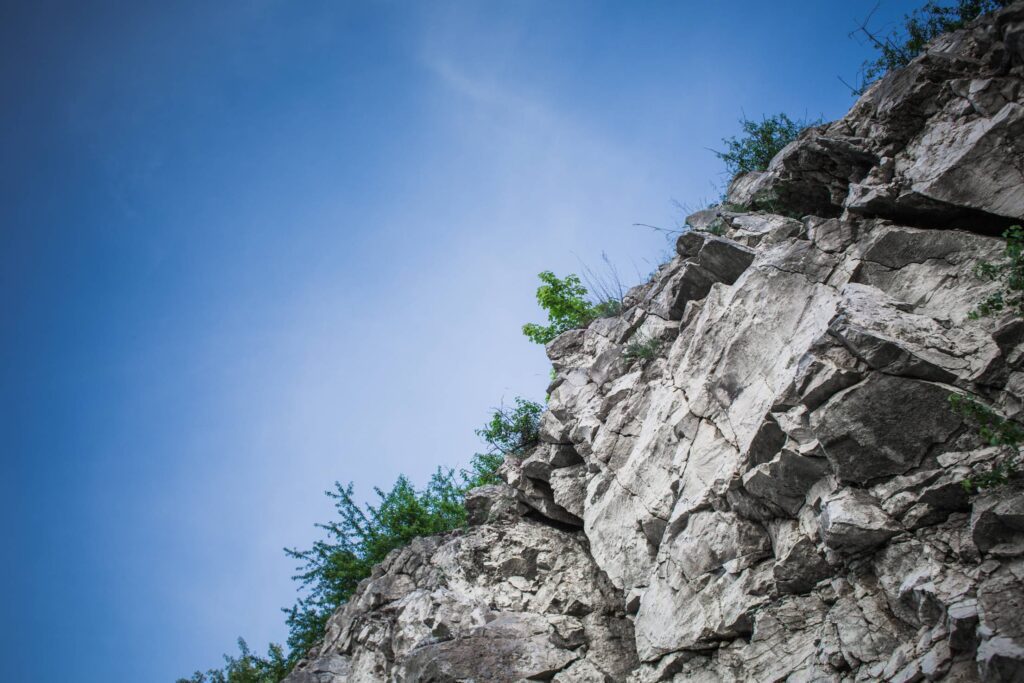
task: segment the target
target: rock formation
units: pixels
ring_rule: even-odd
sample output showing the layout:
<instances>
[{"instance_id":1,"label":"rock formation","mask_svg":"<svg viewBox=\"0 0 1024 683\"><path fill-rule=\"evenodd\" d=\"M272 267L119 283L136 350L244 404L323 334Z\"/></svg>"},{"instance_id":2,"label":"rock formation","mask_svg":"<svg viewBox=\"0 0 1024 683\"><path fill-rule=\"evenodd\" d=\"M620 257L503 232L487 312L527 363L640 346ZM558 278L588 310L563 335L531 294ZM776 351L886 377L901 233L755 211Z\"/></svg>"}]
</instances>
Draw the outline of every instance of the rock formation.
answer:
<instances>
[{"instance_id":1,"label":"rock formation","mask_svg":"<svg viewBox=\"0 0 1024 683\"><path fill-rule=\"evenodd\" d=\"M821 681L1024 681L1024 494L1018 483L971 496L960 484L971 471L999 456L950 405L949 396L966 394L1012 417L1024 410L1024 321L1010 314L974 321L967 314L997 286L973 275L978 260L999 260L1003 243L995 236L1024 215L1024 2L939 39L915 61L874 85L842 120L806 131L775 158L768 170L735 179L726 202L688 218L694 229L679 237L676 257L627 295L622 314L561 335L546 347L557 374L541 425L541 443L525 458L502 466L507 485L474 490L467 502L472 523L467 530L420 540L390 556L331 619L325 640L288 678L291 683L379 681ZM638 340L661 344L656 358L630 360L625 350Z\"/></svg>"}]
</instances>

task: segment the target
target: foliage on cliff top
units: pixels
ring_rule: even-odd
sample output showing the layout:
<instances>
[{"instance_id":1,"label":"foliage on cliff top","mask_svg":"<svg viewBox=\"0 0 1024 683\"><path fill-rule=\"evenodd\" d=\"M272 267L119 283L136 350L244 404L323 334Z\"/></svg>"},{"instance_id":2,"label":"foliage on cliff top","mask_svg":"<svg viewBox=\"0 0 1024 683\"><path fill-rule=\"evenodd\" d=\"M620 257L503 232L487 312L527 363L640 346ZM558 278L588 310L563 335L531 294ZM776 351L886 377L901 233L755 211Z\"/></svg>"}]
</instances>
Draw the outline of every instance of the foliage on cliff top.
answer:
<instances>
[{"instance_id":1,"label":"foliage on cliff top","mask_svg":"<svg viewBox=\"0 0 1024 683\"><path fill-rule=\"evenodd\" d=\"M392 551L407 544L415 538L448 531L465 525L465 513L462 497L466 488L453 471L437 469L424 490L418 491L403 474L388 492L374 488L378 504L361 506L353 500L353 485L336 482L334 490L325 492L333 500L337 513L335 521L316 525L327 533L325 538L316 542L307 550L285 549L288 555L302 563L295 578L306 592L288 612L289 647L293 653L305 653L319 641L331 614L353 594L361 580L369 576L373 565L380 562Z\"/></svg>"},{"instance_id":2,"label":"foliage on cliff top","mask_svg":"<svg viewBox=\"0 0 1024 683\"><path fill-rule=\"evenodd\" d=\"M763 116L759 122L745 117L740 119L742 135L722 139L727 151L712 150L724 163L731 178L746 172L766 170L773 157L800 134L805 128L822 123L820 119L811 121L802 119L793 121L785 112L770 116Z\"/></svg>"},{"instance_id":3,"label":"foliage on cliff top","mask_svg":"<svg viewBox=\"0 0 1024 683\"><path fill-rule=\"evenodd\" d=\"M543 284L538 288L536 295L538 303L547 312L549 324L545 326L532 323L525 324L522 329L525 336L535 343L546 344L561 334L570 330L584 327L597 318L617 314L621 305L618 300L610 299L594 303L587 299L588 291L577 274L569 274L562 280L549 271L544 271L538 275Z\"/></svg>"},{"instance_id":4,"label":"foliage on cliff top","mask_svg":"<svg viewBox=\"0 0 1024 683\"><path fill-rule=\"evenodd\" d=\"M893 69L904 66L924 50L927 44L942 34L962 28L975 19L985 14L1007 6L1012 0L958 0L953 4L929 0L923 6L904 16L903 25L884 34L877 33L868 27L870 15L854 33L864 36L878 52L876 57L867 61L862 65L859 85L852 89L856 95L863 93L867 87Z\"/></svg>"},{"instance_id":5,"label":"foliage on cliff top","mask_svg":"<svg viewBox=\"0 0 1024 683\"><path fill-rule=\"evenodd\" d=\"M506 456L521 456L539 440L539 424L543 406L517 396L514 400L514 407L507 408L503 405L493 411L491 420L481 429L475 431L489 446L489 452Z\"/></svg>"}]
</instances>

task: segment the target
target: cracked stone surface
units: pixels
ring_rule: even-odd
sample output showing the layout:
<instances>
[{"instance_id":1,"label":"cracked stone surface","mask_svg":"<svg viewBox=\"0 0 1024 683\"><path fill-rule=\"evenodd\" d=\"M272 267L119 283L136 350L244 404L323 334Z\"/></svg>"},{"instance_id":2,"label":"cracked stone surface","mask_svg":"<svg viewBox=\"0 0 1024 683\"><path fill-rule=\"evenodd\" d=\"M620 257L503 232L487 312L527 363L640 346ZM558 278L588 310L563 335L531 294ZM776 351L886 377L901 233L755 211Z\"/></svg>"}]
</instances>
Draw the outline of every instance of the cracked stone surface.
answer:
<instances>
[{"instance_id":1,"label":"cracked stone surface","mask_svg":"<svg viewBox=\"0 0 1024 683\"><path fill-rule=\"evenodd\" d=\"M632 652L633 626L624 614L619 596L587 552L584 536L524 517L524 508L511 487L503 485L478 488L471 497L474 526L447 535L417 539L405 548L393 552L359 587L352 599L330 619L324 641L310 659L300 664L287 680L293 683L344 681L419 681L622 680L636 664Z\"/></svg>"},{"instance_id":2,"label":"cracked stone surface","mask_svg":"<svg viewBox=\"0 0 1024 683\"><path fill-rule=\"evenodd\" d=\"M1024 2L934 42L924 55L875 84L841 120L807 131L774 159L767 171L736 178L726 204L693 214L671 261L626 295L620 315L565 333L546 346L556 374L541 425L541 443L525 458L502 466L507 486L486 487L469 494L470 529L416 542L389 557L331 619L326 639L287 679L293 683L359 681L978 681L1024 681L1024 488L1018 483L970 496L960 482L1005 454L985 442L950 406L950 396L969 396L1012 418L1024 414L1024 323L1011 317L971 320L968 313L997 286L974 275L976 262L999 260L1003 243L995 236L1024 212ZM622 352L636 334L663 341L657 358L627 362Z\"/></svg>"}]
</instances>

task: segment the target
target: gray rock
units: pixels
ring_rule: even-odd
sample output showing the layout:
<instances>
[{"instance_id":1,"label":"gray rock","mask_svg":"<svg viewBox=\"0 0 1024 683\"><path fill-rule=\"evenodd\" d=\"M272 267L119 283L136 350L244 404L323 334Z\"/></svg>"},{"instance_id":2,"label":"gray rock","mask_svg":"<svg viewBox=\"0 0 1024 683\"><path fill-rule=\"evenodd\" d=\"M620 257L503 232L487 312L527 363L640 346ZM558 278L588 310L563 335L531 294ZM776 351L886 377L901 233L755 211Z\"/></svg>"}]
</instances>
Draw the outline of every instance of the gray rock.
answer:
<instances>
[{"instance_id":1,"label":"gray rock","mask_svg":"<svg viewBox=\"0 0 1024 683\"><path fill-rule=\"evenodd\" d=\"M539 477L532 477L527 473L526 468L529 463L529 459L520 462L513 458L507 458L501 469L501 475L514 490L519 502L551 521L574 526L582 526L582 520L564 508L555 501L553 489L546 479ZM550 476L546 470L543 476Z\"/></svg>"},{"instance_id":2,"label":"gray rock","mask_svg":"<svg viewBox=\"0 0 1024 683\"><path fill-rule=\"evenodd\" d=\"M518 500L514 489L505 485L490 485L471 489L466 495L465 504L469 524L474 526L486 524L494 524L513 520L525 513L525 507Z\"/></svg>"},{"instance_id":3,"label":"gray rock","mask_svg":"<svg viewBox=\"0 0 1024 683\"><path fill-rule=\"evenodd\" d=\"M883 191L875 185L859 186L847 202L847 208L860 212L906 216L919 214L933 219L944 212L963 213L962 208L1013 218L1024 216L1024 198L1019 190L1022 180L1019 158L1024 157L1024 107L1015 102L1008 102L994 114L975 118L938 120L897 156L894 172L895 177Z\"/></svg>"},{"instance_id":4,"label":"gray rock","mask_svg":"<svg viewBox=\"0 0 1024 683\"><path fill-rule=\"evenodd\" d=\"M806 230L802 222L786 216L761 212L741 214L727 214L722 218L730 227L729 238L750 247L761 246L767 246L783 242L788 239L803 236Z\"/></svg>"},{"instance_id":5,"label":"gray rock","mask_svg":"<svg viewBox=\"0 0 1024 683\"><path fill-rule=\"evenodd\" d=\"M804 504L806 495L812 484L822 477L828 469L828 463L821 458L803 456L784 448L770 461L757 466L743 475L743 487L753 495L766 500L785 514L795 515Z\"/></svg>"},{"instance_id":6,"label":"gray rock","mask_svg":"<svg viewBox=\"0 0 1024 683\"><path fill-rule=\"evenodd\" d=\"M876 288L851 282L843 288L844 299L830 325L830 332L856 356L873 368L887 374L944 382L954 382L959 378L982 382L993 374L994 367L1000 358L1000 350L991 336L974 326L948 328L931 317L908 312L906 305L892 299Z\"/></svg>"},{"instance_id":7,"label":"gray rock","mask_svg":"<svg viewBox=\"0 0 1024 683\"><path fill-rule=\"evenodd\" d=\"M337 683L344 681L420 680L449 681L476 679L513 682L525 679L548 679L580 661L612 680L620 680L635 666L630 623L619 615L617 595L594 564L580 538L550 526L524 520L506 520L500 523L474 527L464 533L419 540L391 554L329 623L325 640L286 680Z\"/></svg>"},{"instance_id":8,"label":"gray rock","mask_svg":"<svg viewBox=\"0 0 1024 683\"><path fill-rule=\"evenodd\" d=\"M1024 495L1019 488L989 493L976 499L973 504L970 525L972 539L977 548L983 552L1000 551L1004 554L1024 554Z\"/></svg>"},{"instance_id":9,"label":"gray rock","mask_svg":"<svg viewBox=\"0 0 1024 683\"><path fill-rule=\"evenodd\" d=\"M589 478L589 473L586 465L581 464L554 470L551 474L549 482L553 493L553 499L555 503L576 517L582 519L585 514L585 503L586 485Z\"/></svg>"},{"instance_id":10,"label":"gray rock","mask_svg":"<svg viewBox=\"0 0 1024 683\"><path fill-rule=\"evenodd\" d=\"M772 570L776 586L780 593L804 593L809 591L820 581L830 576L830 568L813 538L804 533L796 522L786 520L775 523L772 538L775 560Z\"/></svg>"},{"instance_id":11,"label":"gray rock","mask_svg":"<svg viewBox=\"0 0 1024 683\"><path fill-rule=\"evenodd\" d=\"M951 409L948 399L952 392L942 385L877 373L873 373L862 382L835 395L812 415L811 423L837 476L843 481L865 483L880 477L901 474L918 465L932 448L947 441L961 424L961 417Z\"/></svg>"},{"instance_id":12,"label":"gray rock","mask_svg":"<svg viewBox=\"0 0 1024 683\"><path fill-rule=\"evenodd\" d=\"M857 552L869 549L881 544L899 533L899 528L870 495L857 489L844 489L824 501L820 518L822 540L829 548L846 552Z\"/></svg>"}]
</instances>

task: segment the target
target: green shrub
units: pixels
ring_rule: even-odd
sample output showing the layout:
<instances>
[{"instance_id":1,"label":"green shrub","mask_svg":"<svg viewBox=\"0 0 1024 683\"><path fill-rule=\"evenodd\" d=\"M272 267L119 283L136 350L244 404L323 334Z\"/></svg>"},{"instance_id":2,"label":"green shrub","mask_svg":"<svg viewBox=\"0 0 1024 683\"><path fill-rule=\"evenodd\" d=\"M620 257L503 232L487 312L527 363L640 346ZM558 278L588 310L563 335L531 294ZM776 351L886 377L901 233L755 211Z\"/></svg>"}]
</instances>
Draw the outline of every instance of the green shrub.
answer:
<instances>
[{"instance_id":1,"label":"green shrub","mask_svg":"<svg viewBox=\"0 0 1024 683\"><path fill-rule=\"evenodd\" d=\"M792 120L784 112L768 117L762 117L760 122L743 117L740 121L743 133L737 137L725 138L726 151L711 150L726 164L727 171L733 178L742 173L766 170L774 156L797 137L802 130L814 125L818 125L821 121Z\"/></svg>"},{"instance_id":2,"label":"green shrub","mask_svg":"<svg viewBox=\"0 0 1024 683\"><path fill-rule=\"evenodd\" d=\"M1020 464L1020 445L1024 438L1024 427L1014 421L1004 418L991 409L969 398L954 393L949 399L953 409L975 425L982 439L990 446L1003 447L1006 451L1006 456L998 460L986 471L977 472L961 482L968 493L1005 484L1017 475Z\"/></svg>"},{"instance_id":3,"label":"green shrub","mask_svg":"<svg viewBox=\"0 0 1024 683\"><path fill-rule=\"evenodd\" d=\"M718 236L722 236L728 231L725 223L721 218L717 218L709 224L703 231Z\"/></svg>"},{"instance_id":4,"label":"green shrub","mask_svg":"<svg viewBox=\"0 0 1024 683\"><path fill-rule=\"evenodd\" d=\"M461 469L462 487L464 492L474 488L501 483L502 480L498 473L498 469L504 460L504 456L500 453L477 453L472 458L469 469Z\"/></svg>"},{"instance_id":5,"label":"green shrub","mask_svg":"<svg viewBox=\"0 0 1024 683\"><path fill-rule=\"evenodd\" d=\"M640 361L644 363L656 357L660 351L663 345L663 341L641 334L637 334L627 345L623 353L623 358L629 363Z\"/></svg>"},{"instance_id":6,"label":"green shrub","mask_svg":"<svg viewBox=\"0 0 1024 683\"><path fill-rule=\"evenodd\" d=\"M618 316L622 311L622 304L621 300L615 299L608 299L599 302L593 305L592 309L593 318L604 318Z\"/></svg>"},{"instance_id":7,"label":"green shrub","mask_svg":"<svg viewBox=\"0 0 1024 683\"><path fill-rule=\"evenodd\" d=\"M1024 427L1013 421L1002 417L989 408L969 398L954 393L949 400L954 409L964 417L975 424L982 439L990 446L1017 446L1024 438Z\"/></svg>"},{"instance_id":8,"label":"green shrub","mask_svg":"<svg viewBox=\"0 0 1024 683\"><path fill-rule=\"evenodd\" d=\"M1006 453L1005 457L996 461L988 471L977 473L963 482L965 488L969 491L1001 485L1016 477L1020 466L1020 446L1024 439L1024 427L1017 422L1001 416L991 409L971 399L958 395L951 395L950 400L952 407L968 421L975 425L981 438L991 446L1002 447ZM1004 288L985 298L969 316L973 319L990 316L1007 310L1024 318L1024 229L1020 226L1012 226L1003 233L1006 243L1004 249L1005 261L997 264L981 261L975 267L976 274L981 278L1001 282Z\"/></svg>"},{"instance_id":9,"label":"green shrub","mask_svg":"<svg viewBox=\"0 0 1024 683\"><path fill-rule=\"evenodd\" d=\"M539 441L539 423L543 408L540 404L518 397L514 401L514 407L510 409L503 406L495 409L489 422L482 429L476 430L476 434L490 447L490 453L505 456L523 456L527 450Z\"/></svg>"},{"instance_id":10,"label":"green shrub","mask_svg":"<svg viewBox=\"0 0 1024 683\"><path fill-rule=\"evenodd\" d=\"M877 34L867 27L870 17L854 32L863 35L878 52L877 57L864 63L861 70L859 87L852 88L855 94L861 94L874 82L893 69L904 66L924 50L927 44L942 34L962 28L980 16L1008 5L1011 0L958 0L954 4L942 3L931 0L904 17L903 25L885 35Z\"/></svg>"},{"instance_id":11,"label":"green shrub","mask_svg":"<svg viewBox=\"0 0 1024 683\"><path fill-rule=\"evenodd\" d=\"M596 305L586 299L588 292L577 275L571 273L561 280L548 270L538 274L543 284L538 288L536 296L539 304L547 312L549 324L545 326L531 323L525 324L522 329L524 334L532 341L545 345L559 335L569 330L584 327L596 318L616 314L621 304L617 302L606 301Z\"/></svg>"},{"instance_id":12,"label":"green shrub","mask_svg":"<svg viewBox=\"0 0 1024 683\"><path fill-rule=\"evenodd\" d=\"M605 252L602 252L600 265L595 268L581 261L582 273L582 279L585 284L588 300L592 302L592 307L591 311L594 318L614 317L622 313L622 302L627 288L623 283L616 267Z\"/></svg>"},{"instance_id":13,"label":"green shrub","mask_svg":"<svg viewBox=\"0 0 1024 683\"><path fill-rule=\"evenodd\" d=\"M388 493L375 488L380 503L359 507L352 498L352 483L345 487L338 483L326 494L334 499L338 520L318 527L327 532L327 538L305 551L286 549L288 555L304 563L296 578L307 592L288 613L289 636L288 643L293 653L307 651L321 638L329 615L351 596L360 581L391 551L407 544L414 538L448 531L465 525L466 517L463 500L468 489L500 482L497 472L505 456L521 456L538 441L539 420L543 407L517 396L513 408L497 407L485 427L475 431L489 447L489 452L474 454L469 467L457 474L452 470L437 470L424 490L418 492L408 479L401 475Z\"/></svg>"},{"instance_id":14,"label":"green shrub","mask_svg":"<svg viewBox=\"0 0 1024 683\"><path fill-rule=\"evenodd\" d=\"M1005 262L997 264L982 261L976 265L975 271L979 278L1001 282L1004 288L989 296L979 304L978 308L971 312L970 317L975 319L996 314L1008 309L1024 317L1024 229L1020 226L1012 226L1002 234L1006 241L1004 250Z\"/></svg>"}]
</instances>

